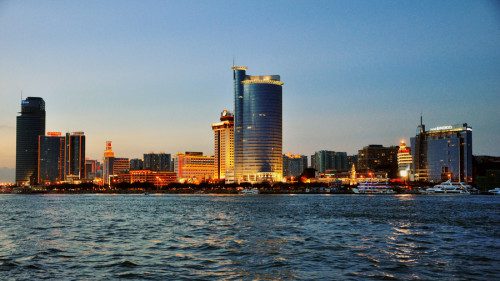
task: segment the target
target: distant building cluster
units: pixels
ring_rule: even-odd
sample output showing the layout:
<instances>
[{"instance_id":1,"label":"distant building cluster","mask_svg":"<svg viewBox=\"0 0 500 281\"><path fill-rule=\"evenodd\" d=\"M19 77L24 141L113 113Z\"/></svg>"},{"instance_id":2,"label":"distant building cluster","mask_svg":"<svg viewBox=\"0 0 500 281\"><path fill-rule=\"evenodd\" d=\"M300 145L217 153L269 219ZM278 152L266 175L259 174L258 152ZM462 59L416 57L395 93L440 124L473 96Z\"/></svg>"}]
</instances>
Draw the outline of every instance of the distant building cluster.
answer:
<instances>
[{"instance_id":1,"label":"distant building cluster","mask_svg":"<svg viewBox=\"0 0 500 281\"><path fill-rule=\"evenodd\" d=\"M198 184L204 182L229 183L291 182L298 181L351 184L363 181L397 179L404 181L440 182L447 180L473 182L472 129L467 124L442 126L426 130L421 120L415 137L411 138L409 147L403 139L398 145L388 146L372 144L363 147L353 156L344 152L325 149L314 152L310 157L310 164L307 156L283 152L282 85L279 75L250 76L246 74L247 67L233 65L234 101L234 111L223 110L217 122L212 124L214 153L211 157L199 152L190 152L171 154L162 152L156 153L152 152L144 153L142 158L115 157L110 140L106 142L102 160L86 159L86 137L84 132L45 132L45 101L39 97L29 97L22 101L20 114L17 118L16 149L16 182L17 186L28 185L92 182L102 185L112 185L123 183L149 182L157 186L164 186L174 182Z\"/></svg>"}]
</instances>

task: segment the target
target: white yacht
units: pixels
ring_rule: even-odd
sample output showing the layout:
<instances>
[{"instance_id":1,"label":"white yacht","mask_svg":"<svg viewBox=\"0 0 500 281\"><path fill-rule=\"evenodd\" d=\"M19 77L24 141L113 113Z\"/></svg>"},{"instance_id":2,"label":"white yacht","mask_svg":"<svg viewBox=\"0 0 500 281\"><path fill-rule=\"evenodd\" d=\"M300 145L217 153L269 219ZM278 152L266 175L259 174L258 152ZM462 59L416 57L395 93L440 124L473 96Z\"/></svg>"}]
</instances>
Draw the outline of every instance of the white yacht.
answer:
<instances>
[{"instance_id":1,"label":"white yacht","mask_svg":"<svg viewBox=\"0 0 500 281\"><path fill-rule=\"evenodd\" d=\"M357 187L358 188L352 188L352 191L356 194L395 194L396 192L387 183L382 183L366 182L364 183L359 183Z\"/></svg>"},{"instance_id":2,"label":"white yacht","mask_svg":"<svg viewBox=\"0 0 500 281\"><path fill-rule=\"evenodd\" d=\"M244 189L239 192L241 194L259 194L259 190L256 188L252 188L254 189Z\"/></svg>"},{"instance_id":3,"label":"white yacht","mask_svg":"<svg viewBox=\"0 0 500 281\"><path fill-rule=\"evenodd\" d=\"M490 193L496 195L500 195L500 187L495 188L487 191Z\"/></svg>"},{"instance_id":4,"label":"white yacht","mask_svg":"<svg viewBox=\"0 0 500 281\"><path fill-rule=\"evenodd\" d=\"M429 194L454 194L469 195L472 188L470 185L465 184L461 182L451 182L451 180L447 181L433 187L428 188L422 193Z\"/></svg>"}]
</instances>

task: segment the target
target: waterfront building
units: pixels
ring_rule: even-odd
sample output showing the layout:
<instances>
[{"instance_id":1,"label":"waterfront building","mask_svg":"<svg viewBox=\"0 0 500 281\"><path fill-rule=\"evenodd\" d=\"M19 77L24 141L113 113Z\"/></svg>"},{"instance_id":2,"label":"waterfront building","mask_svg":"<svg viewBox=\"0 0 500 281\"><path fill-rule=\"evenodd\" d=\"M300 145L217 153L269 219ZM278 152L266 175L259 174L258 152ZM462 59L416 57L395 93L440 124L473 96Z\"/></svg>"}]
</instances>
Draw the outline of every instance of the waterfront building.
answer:
<instances>
[{"instance_id":1,"label":"waterfront building","mask_svg":"<svg viewBox=\"0 0 500 281\"><path fill-rule=\"evenodd\" d=\"M203 156L203 152L187 152L184 154L178 152L174 160L174 170L177 175L177 181L182 183L186 182L193 183L199 183L205 181L212 180L214 173L214 156Z\"/></svg>"},{"instance_id":2,"label":"waterfront building","mask_svg":"<svg viewBox=\"0 0 500 281\"><path fill-rule=\"evenodd\" d=\"M123 173L127 173L130 169L130 162L128 158L119 158L115 157L113 160L113 175L117 175Z\"/></svg>"},{"instance_id":3,"label":"waterfront building","mask_svg":"<svg viewBox=\"0 0 500 281\"><path fill-rule=\"evenodd\" d=\"M284 83L280 81L280 75L252 76L246 75L247 67L233 66L234 96L234 164L236 181L242 182L281 181L283 168L282 157L282 87Z\"/></svg>"},{"instance_id":4,"label":"waterfront building","mask_svg":"<svg viewBox=\"0 0 500 281\"><path fill-rule=\"evenodd\" d=\"M130 171L135 170L143 170L143 160L141 159L135 158L130 160Z\"/></svg>"},{"instance_id":5,"label":"waterfront building","mask_svg":"<svg viewBox=\"0 0 500 281\"><path fill-rule=\"evenodd\" d=\"M325 150L321 150L316 152L311 157L311 167L323 174L328 170L348 170L347 161L347 152L338 152Z\"/></svg>"},{"instance_id":6,"label":"waterfront building","mask_svg":"<svg viewBox=\"0 0 500 281\"><path fill-rule=\"evenodd\" d=\"M160 187L168 185L168 184L176 182L176 173L168 171L166 172L159 172L147 170L132 170L128 173L118 174L116 177L116 183L126 182L127 183L134 183L138 182L143 183L153 183L156 187Z\"/></svg>"},{"instance_id":7,"label":"waterfront building","mask_svg":"<svg viewBox=\"0 0 500 281\"><path fill-rule=\"evenodd\" d=\"M397 159L397 155L399 148L398 146L385 147L381 145L369 145L358 151L358 161L357 170L363 172L378 172L376 171L386 172L389 176L391 178L397 177L398 164Z\"/></svg>"},{"instance_id":8,"label":"waterfront building","mask_svg":"<svg viewBox=\"0 0 500 281\"><path fill-rule=\"evenodd\" d=\"M308 163L307 156L301 155L294 155L290 153L288 153L283 155L283 177L297 177L301 175L303 171L307 168Z\"/></svg>"},{"instance_id":9,"label":"waterfront building","mask_svg":"<svg viewBox=\"0 0 500 281\"><path fill-rule=\"evenodd\" d=\"M36 184L38 170L39 135L45 135L46 114L45 109L45 103L43 99L39 97L29 97L21 102L21 109L20 116L17 116L16 129L16 172L15 181L18 186L29 184Z\"/></svg>"},{"instance_id":10,"label":"waterfront building","mask_svg":"<svg viewBox=\"0 0 500 281\"><path fill-rule=\"evenodd\" d=\"M94 180L97 176L97 171L99 167L99 162L96 160L91 160L87 158L85 161L86 169L86 176L85 178L89 180Z\"/></svg>"},{"instance_id":11,"label":"waterfront building","mask_svg":"<svg viewBox=\"0 0 500 281\"><path fill-rule=\"evenodd\" d=\"M415 137L411 138L411 151L413 159L413 167L415 176L415 180L435 182L440 182L450 179L454 181L472 182L473 178L472 173L472 128L467 125L467 123L448 126L441 126L433 128L427 131L422 123L417 128L417 133Z\"/></svg>"},{"instance_id":12,"label":"waterfront building","mask_svg":"<svg viewBox=\"0 0 500 281\"><path fill-rule=\"evenodd\" d=\"M85 155L85 137L84 132L73 132L71 133L66 133L65 146L66 144L65 159L65 172L66 180L72 181L85 179L86 174Z\"/></svg>"},{"instance_id":13,"label":"waterfront building","mask_svg":"<svg viewBox=\"0 0 500 281\"><path fill-rule=\"evenodd\" d=\"M42 184L54 184L65 180L65 171L64 167L65 161L65 136L62 136L61 132L47 132L47 135L40 135L39 138L38 161L38 176L37 183Z\"/></svg>"},{"instance_id":14,"label":"waterfront building","mask_svg":"<svg viewBox=\"0 0 500 281\"><path fill-rule=\"evenodd\" d=\"M214 175L214 179L220 180L224 180L226 177L226 172L234 170L234 114L225 110L223 110L220 118L220 122L212 124L212 129L214 133L214 145L215 143L214 152L214 167L215 171ZM232 178L231 181L235 181Z\"/></svg>"},{"instance_id":15,"label":"waterfront building","mask_svg":"<svg viewBox=\"0 0 500 281\"><path fill-rule=\"evenodd\" d=\"M355 165L356 167L358 159L358 155L357 154L355 155L348 155L347 158L347 167L352 169L352 166Z\"/></svg>"},{"instance_id":16,"label":"waterfront building","mask_svg":"<svg viewBox=\"0 0 500 281\"><path fill-rule=\"evenodd\" d=\"M401 140L397 156L399 177L405 178L409 177L410 173L412 169L412 161L413 163L412 156L410 150L410 148L406 146L405 140Z\"/></svg>"},{"instance_id":17,"label":"waterfront building","mask_svg":"<svg viewBox=\"0 0 500 281\"><path fill-rule=\"evenodd\" d=\"M143 161L143 169L147 170L156 171L170 171L172 170L171 165L171 155L163 152L157 153L149 152L149 153L142 155L144 156Z\"/></svg>"},{"instance_id":18,"label":"waterfront building","mask_svg":"<svg viewBox=\"0 0 500 281\"><path fill-rule=\"evenodd\" d=\"M106 146L103 159L103 179L105 184L109 184L110 182L110 176L112 176L113 175L114 153L112 150L112 142L110 141L106 141Z\"/></svg>"}]
</instances>

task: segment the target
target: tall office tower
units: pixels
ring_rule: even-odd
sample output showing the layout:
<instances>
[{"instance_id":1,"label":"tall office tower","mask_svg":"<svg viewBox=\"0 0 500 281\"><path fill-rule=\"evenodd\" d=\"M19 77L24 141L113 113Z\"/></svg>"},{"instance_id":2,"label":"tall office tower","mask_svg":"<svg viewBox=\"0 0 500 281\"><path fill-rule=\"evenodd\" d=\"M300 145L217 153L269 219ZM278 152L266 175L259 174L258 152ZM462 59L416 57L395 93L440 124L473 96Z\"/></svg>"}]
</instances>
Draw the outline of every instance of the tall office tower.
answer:
<instances>
[{"instance_id":1,"label":"tall office tower","mask_svg":"<svg viewBox=\"0 0 500 281\"><path fill-rule=\"evenodd\" d=\"M282 164L282 87L284 83L280 81L279 75L251 76L246 75L247 67L233 66L234 96L235 117L234 122L235 126L234 133L234 161L236 181L242 182L281 181L283 168Z\"/></svg>"},{"instance_id":2,"label":"tall office tower","mask_svg":"<svg viewBox=\"0 0 500 281\"><path fill-rule=\"evenodd\" d=\"M145 170L156 171L170 171L172 170L171 165L171 156L170 154L162 153L164 152L156 153L151 152L147 154L144 154L143 167Z\"/></svg>"},{"instance_id":3,"label":"tall office tower","mask_svg":"<svg viewBox=\"0 0 500 281\"><path fill-rule=\"evenodd\" d=\"M369 145L358 151L358 161L357 170L363 172L368 172L383 171L388 173L388 176L392 178L397 177L398 164L397 159L397 155L399 147L395 146L385 147L381 145Z\"/></svg>"},{"instance_id":4,"label":"tall office tower","mask_svg":"<svg viewBox=\"0 0 500 281\"><path fill-rule=\"evenodd\" d=\"M472 129L465 123L461 125L445 126L436 127L426 131L425 126L421 123L417 130L417 135L411 139L411 151L413 158L413 167L415 176L415 180L438 182L447 180L472 182Z\"/></svg>"},{"instance_id":5,"label":"tall office tower","mask_svg":"<svg viewBox=\"0 0 500 281\"><path fill-rule=\"evenodd\" d=\"M113 173L114 156L114 152L112 150L112 142L110 141L106 141L106 148L104 153L103 162L103 180L105 184L109 184L109 177L114 174Z\"/></svg>"},{"instance_id":6,"label":"tall office tower","mask_svg":"<svg viewBox=\"0 0 500 281\"><path fill-rule=\"evenodd\" d=\"M84 132L74 132L66 134L66 140L65 171L66 179L79 180L84 179L86 175L85 154L85 137Z\"/></svg>"},{"instance_id":7,"label":"tall office tower","mask_svg":"<svg viewBox=\"0 0 500 281\"><path fill-rule=\"evenodd\" d=\"M412 156L410 152L410 150L406 145L405 140L401 140L397 156L398 166L399 176L403 177L407 177L412 165Z\"/></svg>"},{"instance_id":8,"label":"tall office tower","mask_svg":"<svg viewBox=\"0 0 500 281\"><path fill-rule=\"evenodd\" d=\"M39 138L38 165L38 178L37 182L40 184L53 184L65 180L65 171L64 167L65 161L65 137L59 132L47 132L47 136L40 135Z\"/></svg>"},{"instance_id":9,"label":"tall office tower","mask_svg":"<svg viewBox=\"0 0 500 281\"><path fill-rule=\"evenodd\" d=\"M288 154L283 155L283 176L286 177L292 177L290 176L296 177L300 176L304 170L305 169L307 168L307 156L301 155L294 155L290 153L286 153Z\"/></svg>"},{"instance_id":10,"label":"tall office tower","mask_svg":"<svg viewBox=\"0 0 500 281\"><path fill-rule=\"evenodd\" d=\"M141 159L135 158L130 160L130 171L137 170L143 170L143 160Z\"/></svg>"},{"instance_id":11,"label":"tall office tower","mask_svg":"<svg viewBox=\"0 0 500 281\"><path fill-rule=\"evenodd\" d=\"M46 114L45 109L45 103L43 99L38 97L29 97L21 102L21 116L17 116L16 135L16 185L36 184L38 168L38 136L45 135L45 118Z\"/></svg>"},{"instance_id":12,"label":"tall office tower","mask_svg":"<svg viewBox=\"0 0 500 281\"><path fill-rule=\"evenodd\" d=\"M220 122L212 124L212 129L214 132L214 140L215 148L214 159L215 171L214 178L219 180L226 179L226 171L230 171L234 170L234 115L226 110L223 110L220 118Z\"/></svg>"}]
</instances>

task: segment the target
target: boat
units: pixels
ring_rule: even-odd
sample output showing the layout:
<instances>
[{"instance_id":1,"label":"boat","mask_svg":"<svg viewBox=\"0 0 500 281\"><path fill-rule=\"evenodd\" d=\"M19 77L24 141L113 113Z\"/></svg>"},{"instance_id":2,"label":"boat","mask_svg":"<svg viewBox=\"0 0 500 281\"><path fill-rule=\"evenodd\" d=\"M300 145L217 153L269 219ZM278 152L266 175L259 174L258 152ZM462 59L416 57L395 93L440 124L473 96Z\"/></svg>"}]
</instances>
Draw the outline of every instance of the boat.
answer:
<instances>
[{"instance_id":1,"label":"boat","mask_svg":"<svg viewBox=\"0 0 500 281\"><path fill-rule=\"evenodd\" d=\"M394 194L397 192L392 189L393 188L386 183L388 182L365 182L363 183L359 183L357 187L356 188L352 188L352 191L356 194Z\"/></svg>"},{"instance_id":2,"label":"boat","mask_svg":"<svg viewBox=\"0 0 500 281\"><path fill-rule=\"evenodd\" d=\"M499 187L492 189L488 190L489 193L496 195L500 195L500 187Z\"/></svg>"},{"instance_id":3,"label":"boat","mask_svg":"<svg viewBox=\"0 0 500 281\"><path fill-rule=\"evenodd\" d=\"M426 189L426 190L422 192L425 194L451 194L470 195L470 191L472 188L470 185L464 184L461 182L451 182L451 180L442 183Z\"/></svg>"},{"instance_id":4,"label":"boat","mask_svg":"<svg viewBox=\"0 0 500 281\"><path fill-rule=\"evenodd\" d=\"M254 189L244 189L239 192L241 194L259 194L259 190L256 188L252 188Z\"/></svg>"}]
</instances>

